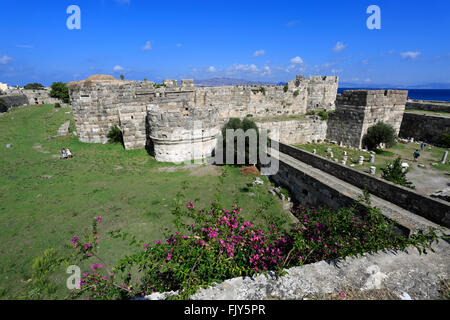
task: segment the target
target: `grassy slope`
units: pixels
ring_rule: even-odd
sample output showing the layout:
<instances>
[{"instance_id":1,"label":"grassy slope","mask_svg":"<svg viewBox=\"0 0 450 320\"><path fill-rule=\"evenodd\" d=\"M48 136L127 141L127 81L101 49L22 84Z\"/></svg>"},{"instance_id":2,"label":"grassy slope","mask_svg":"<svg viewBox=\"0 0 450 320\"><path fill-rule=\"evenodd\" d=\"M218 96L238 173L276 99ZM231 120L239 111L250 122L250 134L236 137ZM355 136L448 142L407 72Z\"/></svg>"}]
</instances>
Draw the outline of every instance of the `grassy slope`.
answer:
<instances>
[{"instance_id":1,"label":"grassy slope","mask_svg":"<svg viewBox=\"0 0 450 320\"><path fill-rule=\"evenodd\" d=\"M176 194L181 190L182 183L186 181L189 185L186 191L186 201L193 200L200 206L206 206L214 197L220 178L212 175L192 176L189 170L180 169L173 172L163 172L158 169L174 164L158 163L143 150L125 150L119 144L83 144L73 135L48 139L56 133L59 126L68 119L72 120L71 129L75 128L71 114L65 114L71 109L54 109L52 105L15 108L0 117L0 222L1 226L0 241L0 298L10 298L16 296L21 278L28 279L33 258L49 247L63 249L64 244L70 244L70 239L81 231L84 225L90 224L92 216L104 216L103 231L121 229L149 241L162 239L164 227L173 228L170 211ZM268 193L269 183L252 188L253 196L241 191L255 178L241 175L236 168L230 168L230 173L225 179L225 186L221 193L224 205L231 206L236 199L244 209L243 215L248 219L254 219L257 211L263 201L270 203L268 212L287 219L280 202ZM112 262L128 251L122 244L105 238L102 245L105 260ZM62 146L70 147L75 157L69 161L55 158ZM67 276L61 270L57 294L61 295L66 293L64 286ZM10 149L5 148L8 143L13 144ZM43 148L36 148L39 143Z\"/></svg>"}]
</instances>

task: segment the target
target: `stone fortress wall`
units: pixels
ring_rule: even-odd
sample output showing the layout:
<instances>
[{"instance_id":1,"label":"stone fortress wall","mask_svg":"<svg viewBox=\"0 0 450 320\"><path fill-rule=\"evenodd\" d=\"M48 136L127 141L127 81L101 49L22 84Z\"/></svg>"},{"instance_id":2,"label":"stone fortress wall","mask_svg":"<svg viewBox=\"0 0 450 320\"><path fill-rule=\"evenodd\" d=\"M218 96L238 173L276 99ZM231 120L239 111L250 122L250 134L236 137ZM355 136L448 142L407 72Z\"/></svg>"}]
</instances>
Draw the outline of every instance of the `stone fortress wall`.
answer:
<instances>
[{"instance_id":1,"label":"stone fortress wall","mask_svg":"<svg viewBox=\"0 0 450 320\"><path fill-rule=\"evenodd\" d=\"M5 112L11 108L28 105L34 105L62 103L59 99L50 97L49 94L51 90L50 88L46 88L39 90L32 90L16 88L10 89L5 85L4 90L1 90L2 95L0 95L0 113Z\"/></svg>"},{"instance_id":2,"label":"stone fortress wall","mask_svg":"<svg viewBox=\"0 0 450 320\"><path fill-rule=\"evenodd\" d=\"M378 122L382 121L393 126L398 136L402 121L407 97L407 90L348 90L337 96L336 101L336 111L330 114L327 131L327 139L341 142L345 145L348 145L359 148L362 146L362 139L368 128Z\"/></svg>"},{"instance_id":3,"label":"stone fortress wall","mask_svg":"<svg viewBox=\"0 0 450 320\"><path fill-rule=\"evenodd\" d=\"M251 116L257 118L274 118L282 116L305 115L308 111L320 109L333 110L338 83L338 77L311 77L307 79L302 75L289 82L287 91L283 86L234 86L212 87L195 87L193 80L182 80L179 87L176 80L164 80L162 87L150 82L121 81L108 76L95 76L83 81L69 83L70 99L79 138L84 142L104 143L112 126L117 125L121 128L124 138L125 149L141 148L148 147L159 161L181 161L189 158L192 152L197 152L200 159L210 155L215 146L215 138L223 125L229 118ZM307 126L309 131L314 131L313 120L304 120L303 126L293 122L290 131ZM322 125L322 136L325 132Z\"/></svg>"},{"instance_id":4,"label":"stone fortress wall","mask_svg":"<svg viewBox=\"0 0 450 320\"><path fill-rule=\"evenodd\" d=\"M195 87L193 80L182 80L179 86L176 80L164 80L162 86L146 81L141 82L116 80L113 76L97 75L82 81L69 83L69 93L78 135L81 141L93 143L106 143L109 130L115 125L119 126L123 133L125 149L146 148L155 156L156 160L174 162L208 157L215 147L217 134L228 119L235 117L239 118L252 117L257 123L258 127L274 131L279 129L280 141L287 143L301 143L334 140L351 146L360 147L362 136L370 125L378 121L390 122L398 132L405 107L407 91L389 90L354 90L337 95L338 77L322 76L311 76L307 79L301 75L288 82L287 87L270 85L252 86ZM329 120L322 120L317 116L308 114L316 110L331 111Z\"/></svg>"}]
</instances>

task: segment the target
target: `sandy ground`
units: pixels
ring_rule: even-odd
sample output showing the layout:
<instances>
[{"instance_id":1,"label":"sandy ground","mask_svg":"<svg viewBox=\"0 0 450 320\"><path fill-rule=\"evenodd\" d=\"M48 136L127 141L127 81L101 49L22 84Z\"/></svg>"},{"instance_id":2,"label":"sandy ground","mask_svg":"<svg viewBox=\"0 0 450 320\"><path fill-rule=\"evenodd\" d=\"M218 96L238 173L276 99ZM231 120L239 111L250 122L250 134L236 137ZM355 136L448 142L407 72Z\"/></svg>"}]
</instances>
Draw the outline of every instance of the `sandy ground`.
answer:
<instances>
[{"instance_id":1,"label":"sandy ground","mask_svg":"<svg viewBox=\"0 0 450 320\"><path fill-rule=\"evenodd\" d=\"M428 195L437 191L443 190L445 188L450 186L450 174L442 171L435 170L431 168L425 169L418 168L414 168L414 170L409 171L407 174L407 179L411 181L415 186L417 192ZM418 166L415 163L414 166Z\"/></svg>"}]
</instances>

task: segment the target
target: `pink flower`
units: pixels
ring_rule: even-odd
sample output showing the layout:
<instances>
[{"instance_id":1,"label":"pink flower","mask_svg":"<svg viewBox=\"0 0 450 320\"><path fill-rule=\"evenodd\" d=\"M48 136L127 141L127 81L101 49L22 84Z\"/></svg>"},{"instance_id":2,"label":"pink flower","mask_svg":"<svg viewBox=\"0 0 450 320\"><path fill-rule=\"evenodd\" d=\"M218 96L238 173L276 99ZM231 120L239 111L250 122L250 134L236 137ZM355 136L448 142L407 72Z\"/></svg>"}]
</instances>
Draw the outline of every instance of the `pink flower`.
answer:
<instances>
[{"instance_id":1,"label":"pink flower","mask_svg":"<svg viewBox=\"0 0 450 320\"><path fill-rule=\"evenodd\" d=\"M345 293L343 292L341 292L339 293L340 297L345 298Z\"/></svg>"}]
</instances>

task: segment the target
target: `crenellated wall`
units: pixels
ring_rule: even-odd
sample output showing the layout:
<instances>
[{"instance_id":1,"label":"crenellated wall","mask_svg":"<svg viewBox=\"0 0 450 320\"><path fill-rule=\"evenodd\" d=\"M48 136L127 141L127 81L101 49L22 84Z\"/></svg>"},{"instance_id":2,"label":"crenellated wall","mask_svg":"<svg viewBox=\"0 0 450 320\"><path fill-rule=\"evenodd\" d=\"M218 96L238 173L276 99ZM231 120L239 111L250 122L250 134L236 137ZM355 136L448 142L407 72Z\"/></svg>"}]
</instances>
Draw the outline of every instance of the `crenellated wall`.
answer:
<instances>
[{"instance_id":1,"label":"crenellated wall","mask_svg":"<svg viewBox=\"0 0 450 320\"><path fill-rule=\"evenodd\" d=\"M185 139L194 139L194 144L202 157L211 153L212 135L217 133L226 121L233 117L243 118L250 115L257 118L269 118L306 114L309 108L328 110L334 109L334 97L336 97L338 77L310 77L310 80L300 75L288 83L287 90L282 86L237 86L215 87L195 87L193 80L182 80L179 87L176 80L164 80L162 86L146 81L142 82L115 80L112 76L91 76L84 81L72 82L68 84L71 103L78 134L81 141L103 143L107 142L107 134L115 124L121 128L124 138L125 149L150 147L159 161L181 161L190 156ZM311 137L316 135L315 126L307 122L301 124L291 124L292 129L306 127L311 131ZM199 120L206 129L201 137L193 128L195 122L198 127ZM319 125L317 129L322 137L324 125Z\"/></svg>"}]
</instances>

